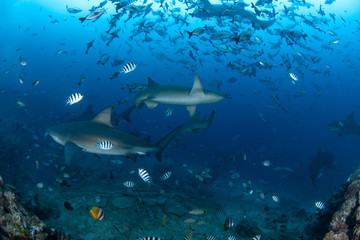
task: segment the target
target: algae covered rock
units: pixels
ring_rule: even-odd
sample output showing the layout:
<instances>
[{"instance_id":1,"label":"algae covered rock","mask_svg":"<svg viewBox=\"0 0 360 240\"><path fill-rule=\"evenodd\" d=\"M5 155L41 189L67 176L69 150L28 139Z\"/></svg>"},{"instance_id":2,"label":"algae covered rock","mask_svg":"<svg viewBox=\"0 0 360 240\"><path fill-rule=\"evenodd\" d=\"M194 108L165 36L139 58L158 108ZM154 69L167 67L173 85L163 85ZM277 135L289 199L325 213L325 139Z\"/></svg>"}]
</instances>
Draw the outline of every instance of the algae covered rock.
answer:
<instances>
[{"instance_id":1,"label":"algae covered rock","mask_svg":"<svg viewBox=\"0 0 360 240\"><path fill-rule=\"evenodd\" d=\"M21 239L51 240L69 240L72 238L68 235L65 235L47 227L37 216L29 214L18 202L14 193L9 189L4 190L1 183L0 188L0 240Z\"/></svg>"}]
</instances>

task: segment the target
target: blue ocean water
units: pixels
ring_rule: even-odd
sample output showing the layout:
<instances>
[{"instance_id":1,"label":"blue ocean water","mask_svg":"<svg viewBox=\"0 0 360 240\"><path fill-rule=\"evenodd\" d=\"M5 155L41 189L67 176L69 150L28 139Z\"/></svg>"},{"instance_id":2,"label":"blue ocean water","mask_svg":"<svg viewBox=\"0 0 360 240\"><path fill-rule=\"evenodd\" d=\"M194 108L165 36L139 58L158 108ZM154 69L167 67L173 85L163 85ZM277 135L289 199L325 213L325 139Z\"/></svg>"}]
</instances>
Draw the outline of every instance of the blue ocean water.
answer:
<instances>
[{"instance_id":1,"label":"blue ocean water","mask_svg":"<svg viewBox=\"0 0 360 240\"><path fill-rule=\"evenodd\" d=\"M271 20L266 11L276 11L275 24L262 30L253 20L228 17L233 2L211 2L228 6L221 17L196 17L195 10L211 15L212 10L201 2L165 1L160 8L160 2L150 1L123 2L125 6L116 11L114 6L121 1L104 1L106 12L95 21L87 20L82 23L77 18L87 16L91 7L100 5L101 1L90 0L75 1L7 0L2 3L4 11L1 15L0 31L1 35L0 90L1 174L6 181L30 198L35 195L53 197L54 208L60 211L56 216L43 214L45 222L71 234L76 239L100 239L101 233L94 231L87 238L84 229L61 226L67 213L62 202L69 201L91 221L87 208L93 207L95 197L102 195L101 203L106 215L110 210L106 202L123 192L123 182L130 179L139 186L143 184L137 174L137 168L146 168L155 180L168 170L172 171L171 184L153 183L160 189L167 191L169 200L174 192L183 193L184 199L195 198L197 206L189 204L188 208L203 208L199 199L205 199L203 204L231 212L239 222L239 208L244 216L244 208L248 208L248 218L255 219L265 206L278 207L271 197L278 196L280 205L304 208L310 216L316 201L325 201L326 197L339 187L358 166L360 127L352 126L350 133L339 135L327 127L334 121L343 121L351 112L355 112L355 119L359 119L359 84L358 77L359 45L359 3L355 1L273 1L256 6L264 12L258 19ZM208 129L195 134L176 137L164 151L162 163L153 156L141 158L135 162L122 156L93 155L88 153L77 153L70 166L65 165L64 147L56 143L46 132L47 128L76 118L91 104L96 114L110 105L115 105L115 112L120 113L132 104L137 93L129 91L127 84L147 84L148 76L160 85L177 85L191 88L195 74L199 76L204 88L227 95L223 101L198 106L196 114L200 114L200 119L208 118L212 110L216 111L212 124ZM116 128L125 132L141 132L141 139L151 135L151 142L155 143L173 129L189 121L190 117L184 106L161 104L151 111L146 106L130 115L131 123L119 124ZM320 149L335 156L335 163L320 170L312 183L308 169ZM107 45L111 34L105 34L115 13L124 13L110 33L119 28L118 36ZM138 64L135 70L110 81L111 76L129 62ZM76 189L86 188L86 194L59 186L57 178L64 179L65 172L71 176L65 179ZM152 228L133 223L128 237L135 240L135 234ZM81 101L70 106L65 106L68 96L80 92L84 97ZM252 37L237 44L233 39L242 31L248 31ZM199 27L205 30L203 34L189 38L186 30L191 32ZM215 41L213 35L222 30L231 35ZM202 181L197 176L208 169L210 177ZM83 9L80 13L69 13L67 6ZM111 58L103 65L98 63L102 55ZM185 236L168 231L165 238ZM148 6L151 12L144 17L142 6ZM173 111L169 117L163 115L170 106ZM246 10L255 13L248 0ZM187 23L175 21L179 14ZM162 218L163 214L159 209L158 215L149 219ZM114 60L122 60L120 65L113 67ZM86 54L88 43L93 40L93 45ZM18 58L24 58L27 63L24 67ZM83 76L88 76L84 82L77 84ZM261 192L265 193L265 200L258 197ZM319 12L319 7L326 13L323 17ZM292 79L289 73L294 73L298 79ZM127 97L129 102L117 104ZM117 224L122 221L113 214ZM284 14L285 5L291 11ZM115 179L109 181L110 171ZM123 161L115 165L113 159ZM270 69L263 68L265 64L271 65ZM264 166L264 161L269 161L270 166ZM133 191L141 194L141 188ZM160 234L157 229L151 235ZM162 221L156 220L157 228ZM290 62L288 70L285 59ZM253 203L258 209L250 208ZM132 4L138 8L129 9ZM24 205L29 200L24 197Z\"/></svg>"}]
</instances>

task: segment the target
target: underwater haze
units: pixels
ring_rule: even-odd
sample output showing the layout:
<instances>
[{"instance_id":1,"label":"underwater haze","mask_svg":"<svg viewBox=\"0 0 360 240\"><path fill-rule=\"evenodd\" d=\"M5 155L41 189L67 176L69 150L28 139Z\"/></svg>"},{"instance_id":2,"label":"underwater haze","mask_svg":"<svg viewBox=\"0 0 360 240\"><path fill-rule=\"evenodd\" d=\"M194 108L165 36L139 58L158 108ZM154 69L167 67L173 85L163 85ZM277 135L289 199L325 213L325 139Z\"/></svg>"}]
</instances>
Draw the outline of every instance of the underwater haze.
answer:
<instances>
[{"instance_id":1,"label":"underwater haze","mask_svg":"<svg viewBox=\"0 0 360 240\"><path fill-rule=\"evenodd\" d=\"M169 239L320 239L327 228L318 221L331 203L330 197L358 166L360 139L359 69L360 53L360 3L355 0L287 0L219 1L197 0L3 0L2 4L0 50L0 175L20 197L21 203L49 226L68 233L75 239L140 239L144 240Z\"/></svg>"}]
</instances>

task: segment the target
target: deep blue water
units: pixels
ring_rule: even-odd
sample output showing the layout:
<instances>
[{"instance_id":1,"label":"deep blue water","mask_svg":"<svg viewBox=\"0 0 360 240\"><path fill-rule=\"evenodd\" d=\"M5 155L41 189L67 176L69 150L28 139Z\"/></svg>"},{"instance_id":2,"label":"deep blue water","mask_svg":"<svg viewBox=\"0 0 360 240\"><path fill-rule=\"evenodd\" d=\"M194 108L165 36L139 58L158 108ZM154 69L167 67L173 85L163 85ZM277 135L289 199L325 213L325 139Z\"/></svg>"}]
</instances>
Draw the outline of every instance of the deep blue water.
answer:
<instances>
[{"instance_id":1,"label":"deep blue water","mask_svg":"<svg viewBox=\"0 0 360 240\"><path fill-rule=\"evenodd\" d=\"M358 67L359 57L359 6L355 0L345 10L340 0L325 6L324 1L314 2L312 8L300 7L295 13L326 20L328 24L316 23L322 32L316 30L305 23L300 16L291 21L282 12L282 2L274 1L277 22L267 30L256 30L248 23L238 23L235 27L224 16L221 27L214 18L211 22L188 16L189 25L175 24L169 10L161 9L166 15L165 21L157 22L149 32L150 42L143 42L144 32L130 39L131 32L138 28L140 20L155 21L159 18L152 14L131 19L125 23L128 15L122 16L114 29L120 28L119 37L114 39L109 46L99 37L109 28L109 21L116 10L110 1L106 5L107 12L95 22L85 21L82 25L77 18L86 15L90 7L99 5L99 1L81 1L82 12L77 14L68 13L65 6L76 7L76 3L71 1L48 4L38 1L6 1L2 3L4 11L0 18L0 60L0 103L0 128L19 141L2 141L3 147L19 149L17 160L9 163L4 159L0 159L8 166L0 170L14 185L19 184L11 171L19 168L35 186L37 182L51 182L53 175L59 174L59 170L54 167L39 171L35 170L35 160L47 162L49 149L58 154L57 165L64 164L62 147L54 148L55 142L48 136L44 136L47 128L72 119L92 103L95 113L127 97L130 102L116 107L115 111L119 113L131 104L136 94L122 88L125 82L146 84L148 76L160 84L191 86L195 74L199 75L205 88L232 96L217 103L199 106L197 110L202 118L209 116L212 110L216 110L214 121L209 129L194 135L178 137L184 148L172 142L163 153L167 155L160 164L153 157L141 159L135 165L129 160L123 159L125 165L137 166L144 165L155 171L174 167L174 162L181 164L185 163L196 172L209 168L215 181L226 182L230 179L230 170L236 170L241 175L238 186L248 179L255 183L261 180L267 181L269 191L312 201L323 198L344 182L352 171L358 167L360 136L348 135L340 136L326 128L329 123L344 118L354 110L356 119L360 119ZM160 105L151 111L144 107L140 112L134 111L131 116L132 123L117 126L122 132L144 131L154 143L173 128L189 120L189 115L184 106L172 106L174 114L164 119L164 111L170 105ZM250 49L237 54L227 53L216 57L213 47L208 40L212 34L207 32L189 39L185 31L206 25L233 33L249 29L254 45L237 45L232 40L216 41L216 44L225 44L230 47L246 47ZM306 160L316 155L319 148L336 156L335 168L325 170L314 188L309 176ZM270 49L271 44L281 40L281 36L269 34L268 30L283 29L295 23L294 29L308 35L305 40L301 38L298 42L316 51L308 51L295 43L292 48L282 39L279 54L273 59L269 58L268 53L274 54L278 49ZM255 77L250 77L228 67L227 63L235 61L252 63L261 61L273 65L272 69L257 69ZM109 77L123 66L112 67L110 63L115 59L137 63L136 70L110 81ZM97 160L95 165L88 168L119 171L118 166L111 165L108 160ZM71 106L65 106L66 99L75 92L80 92L85 96L82 101ZM305 74L294 85L291 81L290 72L298 73L297 68ZM265 53L255 60L244 56L262 49ZM96 63L105 52L111 59L104 66ZM303 54L305 66L295 62L292 54ZM280 56L289 56L291 69L287 71ZM275 171L275 167L290 167L295 172ZM273 92L277 95L280 103L287 111L282 111L273 98ZM326 15L322 17L316 12L321 2ZM162 37L154 30L166 27L166 36ZM85 51L88 43L94 39L94 44L86 56ZM79 87L77 83L84 74L89 78ZM29 63L23 67L19 62L20 55ZM312 63L310 57L321 57L320 63ZM189 49L195 54L196 62L188 56ZM181 60L187 60L192 67L190 71ZM73 164L82 166L80 159L75 157ZM222 81L220 90L211 82ZM16 100L24 101L26 107L19 107ZM270 168L262 165L266 159L271 162ZM336 14L335 23L328 14L332 12ZM38 86L31 86L34 80L40 80ZM55 54L59 50L65 50L68 54ZM19 74L24 78L24 84L19 83ZM195 51L189 43L195 44L199 50ZM270 83L258 80L269 77ZM256 36L263 38L262 43L255 40ZM153 7L157 11L159 3L154 2ZM237 78L235 83L227 82L231 78ZM311 68L319 69L319 73L312 72ZM335 32L336 36L329 35L329 30ZM174 43L168 39L179 37ZM288 7L296 4L285 2ZM303 96L295 97L302 90ZM51 23L54 19L58 20L57 24ZM174 7L169 1L169 9ZM317 41L312 35L320 37ZM184 7L178 1L177 6ZM324 49L328 45L333 49ZM244 152L248 158L243 159ZM182 54L176 51L183 49ZM266 122L260 118L262 114ZM339 42L333 43L336 38Z\"/></svg>"}]
</instances>

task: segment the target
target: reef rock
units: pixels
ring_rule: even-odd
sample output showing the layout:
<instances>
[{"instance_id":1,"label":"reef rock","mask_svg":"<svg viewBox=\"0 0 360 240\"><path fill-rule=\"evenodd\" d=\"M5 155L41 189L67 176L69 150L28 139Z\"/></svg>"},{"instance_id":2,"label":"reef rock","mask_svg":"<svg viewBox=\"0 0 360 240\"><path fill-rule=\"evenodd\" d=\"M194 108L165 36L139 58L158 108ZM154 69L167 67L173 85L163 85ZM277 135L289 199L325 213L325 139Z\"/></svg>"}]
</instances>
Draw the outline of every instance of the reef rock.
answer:
<instances>
[{"instance_id":1,"label":"reef rock","mask_svg":"<svg viewBox=\"0 0 360 240\"><path fill-rule=\"evenodd\" d=\"M0 240L21 239L51 240L69 240L72 238L70 236L59 233L54 229L50 229L36 216L31 216L18 202L14 193L9 189L4 189L3 185L3 181L0 175Z\"/></svg>"},{"instance_id":2,"label":"reef rock","mask_svg":"<svg viewBox=\"0 0 360 240\"><path fill-rule=\"evenodd\" d=\"M347 190L343 197L344 197L345 201L342 205L340 209L333 214L329 227L329 231L323 239L324 240L349 240L347 239L359 240L360 238L360 194L360 180L356 178L348 178L354 180L348 185Z\"/></svg>"}]
</instances>

